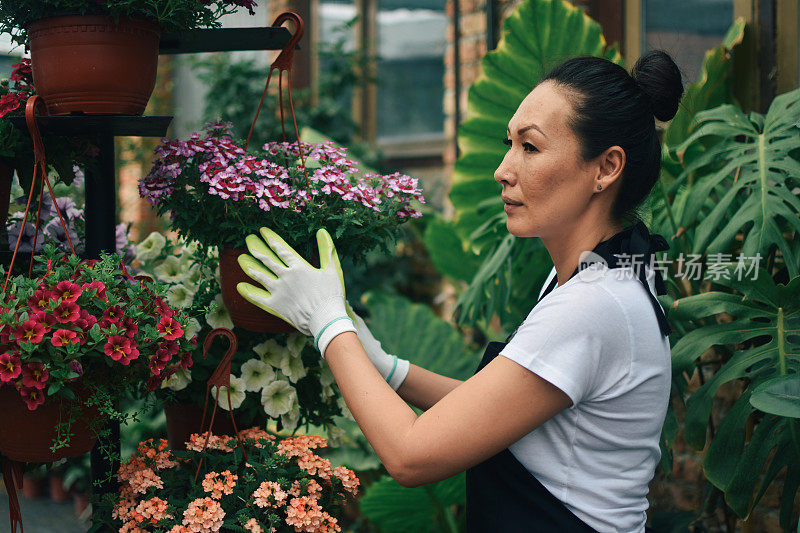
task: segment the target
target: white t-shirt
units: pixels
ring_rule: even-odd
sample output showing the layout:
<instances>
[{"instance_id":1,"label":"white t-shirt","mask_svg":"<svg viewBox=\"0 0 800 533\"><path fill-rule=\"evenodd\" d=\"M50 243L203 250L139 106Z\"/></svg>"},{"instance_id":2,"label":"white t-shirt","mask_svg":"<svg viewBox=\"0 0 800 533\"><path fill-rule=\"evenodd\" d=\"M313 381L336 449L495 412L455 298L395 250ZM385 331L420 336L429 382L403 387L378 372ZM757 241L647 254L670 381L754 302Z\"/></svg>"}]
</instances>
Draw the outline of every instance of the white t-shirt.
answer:
<instances>
[{"instance_id":1,"label":"white t-shirt","mask_svg":"<svg viewBox=\"0 0 800 533\"><path fill-rule=\"evenodd\" d=\"M537 304L500 354L518 363L559 388L571 398L573 406L563 411L509 447L510 451L547 489L578 517L598 531L644 531L646 517L648 486L660 457L659 438L668 403L671 376L669 340L660 331L656 316L643 286L630 268L612 268L594 263L560 286L556 287ZM650 269L646 271L651 292L656 294ZM553 268L544 286L556 275Z\"/></svg>"}]
</instances>

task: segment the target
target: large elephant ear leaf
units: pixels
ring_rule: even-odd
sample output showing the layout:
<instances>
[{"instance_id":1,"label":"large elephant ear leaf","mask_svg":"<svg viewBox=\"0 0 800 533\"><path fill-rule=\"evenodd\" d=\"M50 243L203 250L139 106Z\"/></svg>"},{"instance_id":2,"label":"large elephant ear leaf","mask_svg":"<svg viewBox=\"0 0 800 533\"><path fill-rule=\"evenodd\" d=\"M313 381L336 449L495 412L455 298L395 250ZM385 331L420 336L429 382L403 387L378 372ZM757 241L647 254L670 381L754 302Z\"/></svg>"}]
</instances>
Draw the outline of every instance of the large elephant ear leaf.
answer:
<instances>
[{"instance_id":1,"label":"large elephant ear leaf","mask_svg":"<svg viewBox=\"0 0 800 533\"><path fill-rule=\"evenodd\" d=\"M464 505L466 500L465 475L462 473L445 480L432 484L411 488L401 486L389 476L385 476L369 486L359 503L361 512L384 533L403 533L411 531L422 533L433 531L455 531L455 517L450 509L454 505Z\"/></svg>"},{"instance_id":2,"label":"large elephant ear leaf","mask_svg":"<svg viewBox=\"0 0 800 533\"><path fill-rule=\"evenodd\" d=\"M456 210L457 230L460 237L466 241L484 217L464 217L475 210L480 202L499 193L499 186L493 179L493 173L505 154L504 140L508 122L524 98L535 86L548 70L569 57L589 55L602 57L608 55L610 60L622 65L622 59L615 47L608 50L599 25L581 10L565 0L526 0L520 4L504 22L502 36L496 49L486 54L482 61L481 73L469 91L466 121L459 127L458 140L462 154L455 166L450 198ZM502 211L502 205L496 205L489 215Z\"/></svg>"},{"instance_id":3,"label":"large elephant ear leaf","mask_svg":"<svg viewBox=\"0 0 800 533\"><path fill-rule=\"evenodd\" d=\"M800 145L800 88L776 97L765 116L755 113L746 114L734 105L725 105L697 114L697 129L677 148L680 153L699 143L714 142L713 146L687 164L678 181L687 181L690 175L695 176L692 193L681 216L680 227L694 230L692 252L698 254L729 254L738 234L744 233L741 255L751 257L766 257L775 247L780 251L790 277L800 275L800 266L790 234L800 231L800 199L793 191L800 183L800 161L797 156Z\"/></svg>"}]
</instances>

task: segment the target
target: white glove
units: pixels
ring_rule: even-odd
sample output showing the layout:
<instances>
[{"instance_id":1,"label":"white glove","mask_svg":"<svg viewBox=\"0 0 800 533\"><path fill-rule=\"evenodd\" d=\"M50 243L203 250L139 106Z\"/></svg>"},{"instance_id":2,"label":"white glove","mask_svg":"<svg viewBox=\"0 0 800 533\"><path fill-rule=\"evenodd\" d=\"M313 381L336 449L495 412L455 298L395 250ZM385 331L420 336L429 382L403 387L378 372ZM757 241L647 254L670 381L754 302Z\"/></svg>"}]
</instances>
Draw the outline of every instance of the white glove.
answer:
<instances>
[{"instance_id":1,"label":"white glove","mask_svg":"<svg viewBox=\"0 0 800 533\"><path fill-rule=\"evenodd\" d=\"M362 345L366 353L373 364L382 376L392 388L396 391L404 381L409 371L410 365L409 361L387 353L383 350L380 342L376 340L362 318L354 312L347 302L347 311L357 328L357 334Z\"/></svg>"},{"instance_id":2,"label":"white glove","mask_svg":"<svg viewBox=\"0 0 800 533\"><path fill-rule=\"evenodd\" d=\"M356 332L356 328L347 313L343 279L340 265L332 239L326 229L321 229L316 233L320 260L320 268L313 267L273 231L262 227L260 231L263 240L255 235L249 235L246 239L247 248L251 255L243 254L238 257L239 264L245 273L263 286L266 290L247 283L238 283L237 290L244 298L258 307L286 321L303 333L314 337L314 344L323 356L330 341L339 334L348 331Z\"/></svg>"}]
</instances>

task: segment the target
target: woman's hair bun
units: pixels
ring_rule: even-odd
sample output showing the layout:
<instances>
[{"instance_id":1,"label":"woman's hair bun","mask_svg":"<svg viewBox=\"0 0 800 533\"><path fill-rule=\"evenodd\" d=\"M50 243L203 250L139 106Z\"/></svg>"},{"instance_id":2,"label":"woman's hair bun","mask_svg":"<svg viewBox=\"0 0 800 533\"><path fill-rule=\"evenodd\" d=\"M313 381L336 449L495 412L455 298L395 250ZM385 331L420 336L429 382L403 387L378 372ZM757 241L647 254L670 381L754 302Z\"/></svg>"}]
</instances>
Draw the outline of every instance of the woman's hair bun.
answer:
<instances>
[{"instance_id":1,"label":"woman's hair bun","mask_svg":"<svg viewBox=\"0 0 800 533\"><path fill-rule=\"evenodd\" d=\"M679 68L670 56L662 50L652 50L647 52L638 59L630 73L650 102L655 117L662 121L667 121L675 117L683 91L682 77Z\"/></svg>"}]
</instances>

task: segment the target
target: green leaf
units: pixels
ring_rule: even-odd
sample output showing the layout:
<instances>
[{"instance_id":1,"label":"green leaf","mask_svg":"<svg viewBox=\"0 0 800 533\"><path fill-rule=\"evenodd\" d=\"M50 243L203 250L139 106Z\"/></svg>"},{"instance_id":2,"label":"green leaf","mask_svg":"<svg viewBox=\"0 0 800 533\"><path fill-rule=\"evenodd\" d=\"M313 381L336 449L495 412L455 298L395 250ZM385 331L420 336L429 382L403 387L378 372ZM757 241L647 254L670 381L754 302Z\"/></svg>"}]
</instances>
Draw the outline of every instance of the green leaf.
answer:
<instances>
[{"instance_id":1,"label":"green leaf","mask_svg":"<svg viewBox=\"0 0 800 533\"><path fill-rule=\"evenodd\" d=\"M464 505L466 499L465 474L461 473L443 481L414 488L407 488L400 485L389 476L385 476L368 487L360 503L361 512L383 532L387 533L416 531L420 532L437 531L447 531L446 520L442 513L450 512L449 507L456 504Z\"/></svg>"},{"instance_id":2,"label":"green leaf","mask_svg":"<svg viewBox=\"0 0 800 533\"><path fill-rule=\"evenodd\" d=\"M750 402L752 406L761 411L783 417L800 418L800 374L792 374L767 380L754 389Z\"/></svg>"},{"instance_id":3,"label":"green leaf","mask_svg":"<svg viewBox=\"0 0 800 533\"><path fill-rule=\"evenodd\" d=\"M434 372L446 375L451 378L464 380L472 376L479 361L478 354L467 348L461 336L453 326L440 318L427 306L414 303L402 297L379 292L369 292L364 297L364 302L370 314L366 319L371 331L386 352L407 359L413 363Z\"/></svg>"},{"instance_id":4,"label":"green leaf","mask_svg":"<svg viewBox=\"0 0 800 533\"><path fill-rule=\"evenodd\" d=\"M423 240L433 263L439 272L455 279L469 282L477 271L480 264L478 256L464 249L463 241L459 239L455 232L454 223L437 218L429 221L423 235Z\"/></svg>"},{"instance_id":5,"label":"green leaf","mask_svg":"<svg viewBox=\"0 0 800 533\"><path fill-rule=\"evenodd\" d=\"M103 334L101 329L99 323L95 323L89 330L89 336L94 342L98 342L103 339Z\"/></svg>"}]
</instances>

